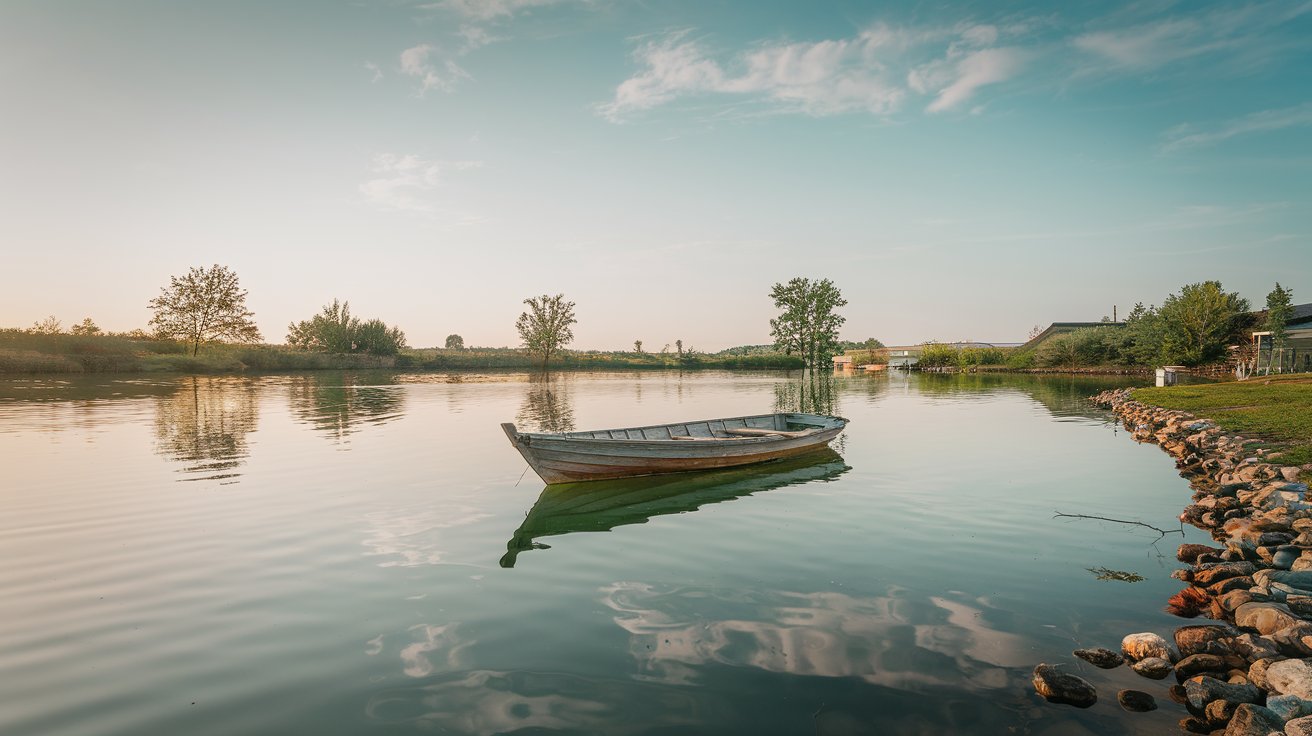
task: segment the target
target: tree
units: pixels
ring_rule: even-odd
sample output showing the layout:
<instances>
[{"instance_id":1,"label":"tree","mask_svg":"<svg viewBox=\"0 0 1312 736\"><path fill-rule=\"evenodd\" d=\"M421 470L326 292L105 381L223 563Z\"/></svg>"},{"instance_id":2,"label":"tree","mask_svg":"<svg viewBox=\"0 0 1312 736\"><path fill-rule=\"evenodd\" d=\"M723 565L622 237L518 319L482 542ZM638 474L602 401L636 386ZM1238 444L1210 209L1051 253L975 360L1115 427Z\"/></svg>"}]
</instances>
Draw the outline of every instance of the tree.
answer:
<instances>
[{"instance_id":1,"label":"tree","mask_svg":"<svg viewBox=\"0 0 1312 736\"><path fill-rule=\"evenodd\" d=\"M1063 366L1073 372L1079 365L1082 355L1080 336L1073 332L1069 332L1056 335L1044 341L1036 350L1036 359L1040 364L1048 366Z\"/></svg>"},{"instance_id":2,"label":"tree","mask_svg":"<svg viewBox=\"0 0 1312 736\"><path fill-rule=\"evenodd\" d=\"M90 317L86 317L82 322L74 325L70 329L70 333L74 335L85 336L99 335L103 332L94 322Z\"/></svg>"},{"instance_id":3,"label":"tree","mask_svg":"<svg viewBox=\"0 0 1312 736\"><path fill-rule=\"evenodd\" d=\"M381 320L377 319L371 319L358 325L354 332L353 347L353 352L362 352L374 355L397 355L402 348L406 347L406 339L404 333L397 327L390 327Z\"/></svg>"},{"instance_id":4,"label":"tree","mask_svg":"<svg viewBox=\"0 0 1312 736\"><path fill-rule=\"evenodd\" d=\"M634 345L634 353L643 353L643 340L635 340Z\"/></svg>"},{"instance_id":5,"label":"tree","mask_svg":"<svg viewBox=\"0 0 1312 736\"><path fill-rule=\"evenodd\" d=\"M193 355L197 355L201 342L226 339L242 342L255 342L262 338L252 318L254 314L246 308L246 291L240 288L236 274L225 267L216 264L209 268L192 267L186 275L171 277L170 286L161 288L161 295L148 302L154 314L149 323L161 337L185 340L193 344Z\"/></svg>"},{"instance_id":6,"label":"tree","mask_svg":"<svg viewBox=\"0 0 1312 736\"><path fill-rule=\"evenodd\" d=\"M1033 340L1043 333L1044 329L1041 325L1036 324L1032 327L1027 336L1027 341Z\"/></svg>"},{"instance_id":7,"label":"tree","mask_svg":"<svg viewBox=\"0 0 1312 736\"><path fill-rule=\"evenodd\" d=\"M51 335L62 334L62 322L52 314L45 319L34 323L33 327L28 330L30 334Z\"/></svg>"},{"instance_id":8,"label":"tree","mask_svg":"<svg viewBox=\"0 0 1312 736\"><path fill-rule=\"evenodd\" d=\"M552 354L558 351L574 339L571 326L577 323L574 313L575 304L564 300L563 294L549 296L544 294L540 297L531 297L523 301L530 308L521 314L516 321L516 327L524 346L529 352L540 356L544 370Z\"/></svg>"},{"instance_id":9,"label":"tree","mask_svg":"<svg viewBox=\"0 0 1312 736\"><path fill-rule=\"evenodd\" d=\"M1284 348L1286 340L1286 329L1287 323L1292 313L1292 290L1283 288L1277 281L1274 289L1266 296L1266 309L1267 315L1265 327L1270 333L1271 342L1274 356L1275 352Z\"/></svg>"},{"instance_id":10,"label":"tree","mask_svg":"<svg viewBox=\"0 0 1312 736\"><path fill-rule=\"evenodd\" d=\"M1182 286L1180 293L1169 295L1158 312L1163 334L1163 356L1166 360L1177 361L1184 365L1195 366L1215 360L1223 355L1227 344L1243 326L1245 314L1249 308L1248 301L1234 293L1226 293L1219 281L1208 281Z\"/></svg>"},{"instance_id":11,"label":"tree","mask_svg":"<svg viewBox=\"0 0 1312 736\"><path fill-rule=\"evenodd\" d=\"M368 353L376 355L394 355L406 346L405 334L397 327L389 327L382 320L372 319L364 322L350 314L349 303L334 299L333 303L324 307L321 312L310 319L289 325L287 343L295 347L338 353Z\"/></svg>"},{"instance_id":12,"label":"tree","mask_svg":"<svg viewBox=\"0 0 1312 736\"><path fill-rule=\"evenodd\" d=\"M785 284L777 283L772 286L771 296L777 309L783 310L779 316L770 320L771 332L776 349L782 350L787 354L798 354L808 367L814 367L831 359L838 343L838 329L846 319L833 311L848 304L830 279L812 281L806 278L794 278Z\"/></svg>"},{"instance_id":13,"label":"tree","mask_svg":"<svg viewBox=\"0 0 1312 736\"><path fill-rule=\"evenodd\" d=\"M445 344L445 349L458 350L463 350L465 346L463 338L457 334L451 334L446 337Z\"/></svg>"},{"instance_id":14,"label":"tree","mask_svg":"<svg viewBox=\"0 0 1312 736\"><path fill-rule=\"evenodd\" d=\"M359 319L350 315L349 302L344 302L334 299L331 305L326 305L320 313L308 320L289 324L287 339L288 344L295 347L338 353L346 353L353 352L355 347L355 334L360 324Z\"/></svg>"},{"instance_id":15,"label":"tree","mask_svg":"<svg viewBox=\"0 0 1312 736\"><path fill-rule=\"evenodd\" d=\"M1122 333L1122 344L1119 350L1125 363L1135 365L1160 365L1162 361L1163 334L1162 321L1155 306L1146 307L1139 301L1127 316Z\"/></svg>"},{"instance_id":16,"label":"tree","mask_svg":"<svg viewBox=\"0 0 1312 736\"><path fill-rule=\"evenodd\" d=\"M684 352L683 343L681 339L676 339L675 343L676 351L679 356L682 356Z\"/></svg>"}]
</instances>

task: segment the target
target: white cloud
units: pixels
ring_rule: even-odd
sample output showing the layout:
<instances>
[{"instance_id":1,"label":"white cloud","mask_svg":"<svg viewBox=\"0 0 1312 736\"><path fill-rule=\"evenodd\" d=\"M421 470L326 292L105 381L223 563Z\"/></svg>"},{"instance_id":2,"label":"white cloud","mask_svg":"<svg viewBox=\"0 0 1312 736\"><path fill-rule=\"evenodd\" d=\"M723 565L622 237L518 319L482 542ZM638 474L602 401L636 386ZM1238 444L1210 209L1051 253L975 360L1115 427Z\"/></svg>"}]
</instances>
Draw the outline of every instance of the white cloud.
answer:
<instances>
[{"instance_id":1,"label":"white cloud","mask_svg":"<svg viewBox=\"0 0 1312 736\"><path fill-rule=\"evenodd\" d=\"M991 48L970 53L955 64L955 75L951 82L941 89L926 110L932 113L950 110L969 100L980 87L1005 81L1014 76L1022 66L1024 55L1020 50L1012 48Z\"/></svg>"},{"instance_id":2,"label":"white cloud","mask_svg":"<svg viewBox=\"0 0 1312 736\"><path fill-rule=\"evenodd\" d=\"M1204 43L1197 38L1201 26L1196 19L1162 21L1129 28L1081 34L1071 41L1077 48L1101 57L1117 67L1152 68L1183 58L1203 53L1216 47L1216 42Z\"/></svg>"},{"instance_id":3,"label":"white cloud","mask_svg":"<svg viewBox=\"0 0 1312 736\"><path fill-rule=\"evenodd\" d=\"M763 45L734 59L731 72L712 58L699 42L687 40L687 31L644 43L633 55L646 68L618 86L613 100L598 109L611 120L621 120L626 114L659 106L679 96L713 93L737 95L746 98L760 98L782 104L785 108L815 115L825 115L862 110L881 115L895 109L903 94L875 57L878 48L890 42L893 35L885 29L876 29L855 38L804 43L776 43Z\"/></svg>"},{"instance_id":4,"label":"white cloud","mask_svg":"<svg viewBox=\"0 0 1312 736\"><path fill-rule=\"evenodd\" d=\"M436 50L434 46L427 44L421 44L401 51L399 60L401 73L419 80L419 86L416 92L420 98L433 89L450 90L457 82L470 76L452 60L445 60L440 71L438 65L430 59Z\"/></svg>"},{"instance_id":5,"label":"white cloud","mask_svg":"<svg viewBox=\"0 0 1312 736\"><path fill-rule=\"evenodd\" d=\"M470 19L486 21L512 17L519 12L534 8L558 4L564 0L442 0L418 6L422 9L449 11Z\"/></svg>"},{"instance_id":6,"label":"white cloud","mask_svg":"<svg viewBox=\"0 0 1312 736\"><path fill-rule=\"evenodd\" d=\"M1192 125L1182 125L1167 131L1163 151L1171 151L1215 145L1234 137L1251 134L1312 125L1312 102L1292 107L1261 111L1226 121L1209 129L1201 129Z\"/></svg>"},{"instance_id":7,"label":"white cloud","mask_svg":"<svg viewBox=\"0 0 1312 736\"><path fill-rule=\"evenodd\" d=\"M382 153L373 156L371 169L375 177L361 184L358 189L369 203L384 210L432 213L435 209L430 195L443 181L443 173L481 167L481 161L437 161L423 159L413 154L398 155L391 153Z\"/></svg>"},{"instance_id":8,"label":"white cloud","mask_svg":"<svg viewBox=\"0 0 1312 736\"><path fill-rule=\"evenodd\" d=\"M375 83L381 80L384 76L382 70L376 63L368 61L364 63L364 68L372 73L371 80L370 78L371 83Z\"/></svg>"},{"instance_id":9,"label":"white cloud","mask_svg":"<svg viewBox=\"0 0 1312 736\"><path fill-rule=\"evenodd\" d=\"M602 114L616 122L632 113L656 107L682 96L731 95L750 101L771 103L782 110L821 116L861 111L882 116L896 111L910 93L936 96L927 110L935 112L953 109L971 99L981 87L1005 81L1018 73L1027 55L1018 48L993 46L1000 38L1025 32L1026 26L1014 24L1001 28L991 25L967 24L955 28L931 29L895 28L879 24L851 38L806 42L769 42L720 62L684 31L644 42L633 54L643 69L617 86L614 99L598 107ZM936 47L939 58L914 64L907 58L932 56Z\"/></svg>"},{"instance_id":10,"label":"white cloud","mask_svg":"<svg viewBox=\"0 0 1312 736\"><path fill-rule=\"evenodd\" d=\"M1160 18L1083 33L1072 38L1071 44L1091 57L1092 63L1086 65L1081 72L1100 71L1124 72L1154 70L1175 62L1213 53L1225 53L1234 67L1245 68L1258 66L1290 48L1304 48L1296 33L1293 44L1278 39L1278 27L1312 10L1312 2L1291 3L1279 0L1240 5L1204 7L1188 14Z\"/></svg>"},{"instance_id":11,"label":"white cloud","mask_svg":"<svg viewBox=\"0 0 1312 736\"><path fill-rule=\"evenodd\" d=\"M495 42L506 40L506 37L494 35L484 27L473 25L463 25L458 29L458 34L464 41L460 53L466 53Z\"/></svg>"}]
</instances>

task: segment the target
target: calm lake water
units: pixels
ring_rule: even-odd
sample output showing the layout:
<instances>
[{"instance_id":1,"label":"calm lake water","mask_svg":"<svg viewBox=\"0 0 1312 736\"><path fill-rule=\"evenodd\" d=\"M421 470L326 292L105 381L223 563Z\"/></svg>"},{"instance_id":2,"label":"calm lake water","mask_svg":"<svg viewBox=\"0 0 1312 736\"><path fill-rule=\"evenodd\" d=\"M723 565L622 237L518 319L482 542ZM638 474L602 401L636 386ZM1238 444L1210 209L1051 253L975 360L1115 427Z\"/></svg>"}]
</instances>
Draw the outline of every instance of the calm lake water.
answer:
<instances>
[{"instance_id":1,"label":"calm lake water","mask_svg":"<svg viewBox=\"0 0 1312 736\"><path fill-rule=\"evenodd\" d=\"M1106 522L1054 518L1054 511L1134 519L1169 529L1191 492L1158 447L1136 444L1083 398L1128 379L863 374L803 382L796 373L645 373L554 375L317 374L251 377L109 377L0 380L0 733L14 735L649 733L780 734L1102 734L1171 732L1183 711L1165 699L1165 683L1087 666L1069 655L1076 646L1117 646L1123 634L1179 626L1161 607L1181 585L1168 577L1181 536ZM511 420L528 430L608 427L817 407L852 420L833 452L803 461L707 476L545 490L497 426ZM1039 661L1062 662L1100 687L1100 703L1086 711L1043 703L1028 682ZM1160 711L1127 715L1114 698L1123 686L1156 694ZM1141 575L1141 583L1099 578L1101 568Z\"/></svg>"}]
</instances>

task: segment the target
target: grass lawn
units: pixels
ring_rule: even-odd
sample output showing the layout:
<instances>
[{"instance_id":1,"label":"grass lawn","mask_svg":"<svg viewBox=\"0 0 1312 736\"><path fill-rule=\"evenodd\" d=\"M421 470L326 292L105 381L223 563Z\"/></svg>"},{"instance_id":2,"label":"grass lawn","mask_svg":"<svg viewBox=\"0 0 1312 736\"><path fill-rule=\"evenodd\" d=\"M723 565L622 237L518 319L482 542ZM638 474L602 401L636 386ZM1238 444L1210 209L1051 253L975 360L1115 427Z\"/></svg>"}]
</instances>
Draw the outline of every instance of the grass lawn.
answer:
<instances>
[{"instance_id":1,"label":"grass lawn","mask_svg":"<svg viewBox=\"0 0 1312 736\"><path fill-rule=\"evenodd\" d=\"M1296 374L1284 376L1262 377L1239 382L1136 389L1132 398L1145 404L1187 411L1214 421L1223 429L1263 441L1262 446L1283 452L1278 463L1297 465L1312 463L1312 374Z\"/></svg>"}]
</instances>

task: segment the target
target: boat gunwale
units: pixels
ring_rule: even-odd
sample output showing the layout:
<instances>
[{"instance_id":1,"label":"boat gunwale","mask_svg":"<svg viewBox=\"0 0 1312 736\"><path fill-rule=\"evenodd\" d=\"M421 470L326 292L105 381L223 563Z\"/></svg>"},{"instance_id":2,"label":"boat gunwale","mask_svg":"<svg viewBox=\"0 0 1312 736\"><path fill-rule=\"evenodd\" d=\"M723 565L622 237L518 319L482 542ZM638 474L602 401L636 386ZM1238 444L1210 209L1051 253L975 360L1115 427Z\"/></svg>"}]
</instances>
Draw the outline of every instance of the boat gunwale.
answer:
<instances>
[{"instance_id":1,"label":"boat gunwale","mask_svg":"<svg viewBox=\"0 0 1312 736\"><path fill-rule=\"evenodd\" d=\"M800 412L773 412L764 414L724 417L701 420L678 421L659 424L555 433L521 432L516 428L515 432L518 437L571 441L602 442L654 443L667 444L671 443L688 444L688 440L678 440L670 438L652 439L581 437L569 436L573 434L625 432L739 420L792 415L812 417L830 420L824 424L814 426L819 431L802 437L772 436L746 437L706 437L697 439L703 442L734 441L776 442L780 440L803 439L831 430L845 428L850 421L844 417Z\"/></svg>"}]
</instances>

